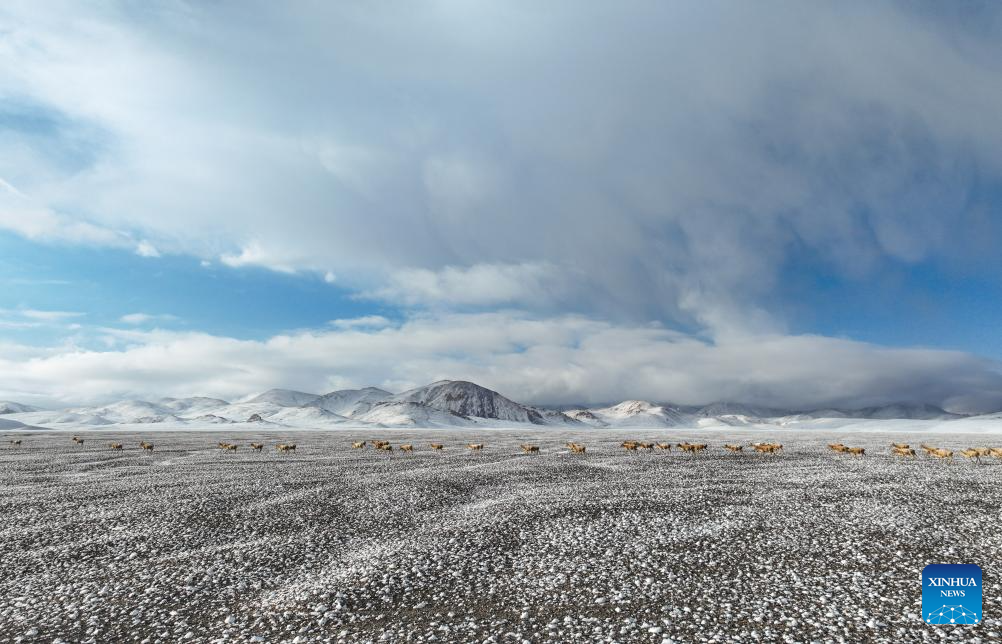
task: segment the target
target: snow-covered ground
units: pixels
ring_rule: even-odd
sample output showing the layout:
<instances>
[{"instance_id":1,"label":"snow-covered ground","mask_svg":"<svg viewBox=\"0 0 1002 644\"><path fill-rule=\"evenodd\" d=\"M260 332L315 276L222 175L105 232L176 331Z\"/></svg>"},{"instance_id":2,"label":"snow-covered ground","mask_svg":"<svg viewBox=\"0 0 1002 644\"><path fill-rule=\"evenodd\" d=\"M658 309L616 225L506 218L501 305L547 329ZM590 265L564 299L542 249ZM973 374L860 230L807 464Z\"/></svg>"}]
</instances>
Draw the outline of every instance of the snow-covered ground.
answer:
<instances>
[{"instance_id":1,"label":"snow-covered ground","mask_svg":"<svg viewBox=\"0 0 1002 644\"><path fill-rule=\"evenodd\" d=\"M925 442L947 447L1002 446L1002 434L939 432L931 421L909 421L889 433L874 427L747 428L685 429L378 429L301 432L266 424L213 425L213 431L160 431L153 425L135 425L136 431L88 430L79 446L64 431L6 431L0 449L0 641L42 642L375 641L505 642L818 641L877 642L998 640L1002 631L1002 594L997 575L1001 551L1002 461L958 462L890 458L889 442ZM921 570L927 563L977 563L985 570L983 625L934 628L921 623ZM624 439L708 442L706 455L624 451L618 444ZM721 445L778 439L785 447L779 455L729 454ZM380 438L416 446L412 455L351 449L351 441ZM863 458L835 456L824 445L836 439L868 448ZM571 455L563 444L570 439L586 444L586 455ZM527 441L541 447L539 456L523 456L518 446ZM297 444L295 453L278 454L273 447L278 441ZM216 449L220 440L240 443L236 454ZM137 448L141 438L157 444L151 455ZM267 443L261 453L246 448L251 440ZM480 453L463 448L470 441L485 443ZM110 451L109 442L124 442L124 451ZM445 451L431 451L429 442L445 443Z\"/></svg>"}]
</instances>

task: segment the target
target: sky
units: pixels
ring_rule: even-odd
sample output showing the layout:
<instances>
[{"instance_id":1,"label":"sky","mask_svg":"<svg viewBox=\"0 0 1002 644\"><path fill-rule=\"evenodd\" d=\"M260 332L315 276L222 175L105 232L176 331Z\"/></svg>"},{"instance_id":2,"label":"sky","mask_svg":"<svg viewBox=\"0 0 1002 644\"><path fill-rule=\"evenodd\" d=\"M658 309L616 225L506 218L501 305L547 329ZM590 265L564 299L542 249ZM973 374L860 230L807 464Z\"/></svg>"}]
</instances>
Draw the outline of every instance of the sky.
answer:
<instances>
[{"instance_id":1,"label":"sky","mask_svg":"<svg viewBox=\"0 0 1002 644\"><path fill-rule=\"evenodd\" d=\"M919 401L969 413L1002 409L1002 119L1002 5L989 2L458 2L75 2L14 0L0 5L0 399L54 407L127 398L204 395L232 398L278 386L317 392L371 385L397 391L445 378L473 380L523 402L558 405L643 399L692 405L724 400L801 409Z\"/></svg>"}]
</instances>

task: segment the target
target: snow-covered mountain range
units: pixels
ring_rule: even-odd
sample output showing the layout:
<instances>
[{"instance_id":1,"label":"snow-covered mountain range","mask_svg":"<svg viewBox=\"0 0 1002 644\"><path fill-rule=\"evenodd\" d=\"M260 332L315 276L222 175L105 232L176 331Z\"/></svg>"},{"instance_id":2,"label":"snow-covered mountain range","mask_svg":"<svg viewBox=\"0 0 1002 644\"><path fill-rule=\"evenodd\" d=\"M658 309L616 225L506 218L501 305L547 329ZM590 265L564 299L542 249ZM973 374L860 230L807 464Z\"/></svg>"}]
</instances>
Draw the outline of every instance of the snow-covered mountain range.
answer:
<instances>
[{"instance_id":1,"label":"snow-covered mountain range","mask_svg":"<svg viewBox=\"0 0 1002 644\"><path fill-rule=\"evenodd\" d=\"M276 388L232 402L209 397L165 398L153 401L125 400L102 406L44 410L14 402L0 401L1 429L16 429L22 426L50 428L93 428L124 425L141 425L164 428L194 428L253 423L265 426L320 429L342 427L488 427L639 428L775 426L780 427L835 427L851 422L897 420L941 422L979 418L999 423L998 414L967 418L928 404L897 404L859 409L787 410L733 403L715 403L703 406L686 406L631 400L612 405L556 411L522 404L472 382L444 380L397 394L374 387L333 391L322 395Z\"/></svg>"}]
</instances>

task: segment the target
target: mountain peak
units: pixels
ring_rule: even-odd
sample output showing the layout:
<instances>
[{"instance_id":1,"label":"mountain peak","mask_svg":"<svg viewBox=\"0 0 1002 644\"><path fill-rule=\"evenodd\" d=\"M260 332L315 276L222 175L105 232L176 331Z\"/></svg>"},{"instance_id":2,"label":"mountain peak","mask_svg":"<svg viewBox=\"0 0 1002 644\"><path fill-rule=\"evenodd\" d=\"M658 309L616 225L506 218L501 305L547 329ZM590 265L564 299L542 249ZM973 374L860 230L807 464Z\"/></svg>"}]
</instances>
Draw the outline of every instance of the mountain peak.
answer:
<instances>
[{"instance_id":1,"label":"mountain peak","mask_svg":"<svg viewBox=\"0 0 1002 644\"><path fill-rule=\"evenodd\" d=\"M313 394L294 390L282 389L271 389L248 399L242 402L255 403L270 403L281 406L297 407L306 405L321 397L317 394Z\"/></svg>"},{"instance_id":2,"label":"mountain peak","mask_svg":"<svg viewBox=\"0 0 1002 644\"><path fill-rule=\"evenodd\" d=\"M393 396L392 400L400 402L417 402L439 410L452 412L465 417L473 417L539 424L545 424L543 417L535 410L515 402L492 390L468 381L442 380Z\"/></svg>"}]
</instances>

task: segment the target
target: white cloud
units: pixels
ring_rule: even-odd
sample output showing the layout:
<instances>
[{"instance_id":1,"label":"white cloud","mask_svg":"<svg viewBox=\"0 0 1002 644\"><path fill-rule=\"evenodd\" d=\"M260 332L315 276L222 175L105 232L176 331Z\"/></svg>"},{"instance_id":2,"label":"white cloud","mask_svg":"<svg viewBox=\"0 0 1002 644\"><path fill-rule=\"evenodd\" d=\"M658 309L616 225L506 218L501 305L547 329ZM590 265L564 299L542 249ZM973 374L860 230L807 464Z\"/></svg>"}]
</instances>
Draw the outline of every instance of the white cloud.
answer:
<instances>
[{"instance_id":1,"label":"white cloud","mask_svg":"<svg viewBox=\"0 0 1002 644\"><path fill-rule=\"evenodd\" d=\"M713 343L653 326L621 326L577 316L537 319L512 312L418 317L394 326L376 319L344 320L333 329L276 336L260 343L188 332L107 330L115 350L13 348L0 353L0 398L9 398L13 392L30 393L32 400L97 401L118 397L152 397L195 394L234 397L276 386L319 392L335 387L375 385L397 390L444 378L469 379L496 389L517 400L542 403L601 402L637 398L693 404L719 400L742 401L785 407L858 406L896 401L922 401L965 410L997 409L1002 403L1002 377L997 364L964 353L922 349L891 349L848 340L813 336L765 336Z\"/></svg>"},{"instance_id":2,"label":"white cloud","mask_svg":"<svg viewBox=\"0 0 1002 644\"><path fill-rule=\"evenodd\" d=\"M135 250L136 254L142 257L148 257L153 258L160 257L160 254L157 248L152 244L146 240L142 240L137 245Z\"/></svg>"},{"instance_id":3,"label":"white cloud","mask_svg":"<svg viewBox=\"0 0 1002 644\"><path fill-rule=\"evenodd\" d=\"M331 326L340 329L371 328L380 328L389 326L392 323L387 318L377 315L369 315L355 318L337 319L330 322Z\"/></svg>"},{"instance_id":4,"label":"white cloud","mask_svg":"<svg viewBox=\"0 0 1002 644\"><path fill-rule=\"evenodd\" d=\"M128 324L139 325L157 321L170 321L177 320L176 316L168 314L153 314L138 312L121 316L120 321Z\"/></svg>"},{"instance_id":5,"label":"white cloud","mask_svg":"<svg viewBox=\"0 0 1002 644\"><path fill-rule=\"evenodd\" d=\"M48 310L20 309L16 312L29 319L45 321L47 322L60 321L85 315L84 313L79 312Z\"/></svg>"},{"instance_id":6,"label":"white cloud","mask_svg":"<svg viewBox=\"0 0 1002 644\"><path fill-rule=\"evenodd\" d=\"M254 241L243 247L239 254L223 254L218 258L223 264L235 268L250 266L264 267L278 272L289 273L295 273L296 269L265 250L260 242Z\"/></svg>"},{"instance_id":7,"label":"white cloud","mask_svg":"<svg viewBox=\"0 0 1002 644\"><path fill-rule=\"evenodd\" d=\"M501 2L461 10L453 5L418 5L392 12L351 5L258 5L251 13L220 2L182 8L15 4L0 9L5 35L0 54L4 94L54 117L62 146L10 144L0 156L0 175L13 186L0 210L0 225L28 236L135 248L141 239L161 252L184 252L232 266L337 276L342 285L392 297L466 305L522 297L511 279L495 275L495 295L463 295L451 287L458 273L480 274L483 266L550 266L564 298L586 312L705 325L717 333L782 328L785 309L774 297L783 268L808 256L832 274L871 275L887 264L993 253L1002 232L978 200L982 183L1002 177L1000 9L992 4L968 9L980 18L964 22L945 6L927 10L904 4L789 3L782 11L659 2L634 8ZM77 140L84 132L92 158L79 159Z\"/></svg>"},{"instance_id":8,"label":"white cloud","mask_svg":"<svg viewBox=\"0 0 1002 644\"><path fill-rule=\"evenodd\" d=\"M370 298L381 299L410 306L439 304L484 306L495 305L526 305L536 301L559 296L554 267L546 264L530 263L526 264L477 264L469 267L447 266L437 271L415 268L398 270L389 276L389 285L365 295Z\"/></svg>"}]
</instances>

